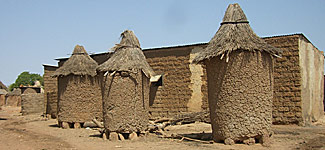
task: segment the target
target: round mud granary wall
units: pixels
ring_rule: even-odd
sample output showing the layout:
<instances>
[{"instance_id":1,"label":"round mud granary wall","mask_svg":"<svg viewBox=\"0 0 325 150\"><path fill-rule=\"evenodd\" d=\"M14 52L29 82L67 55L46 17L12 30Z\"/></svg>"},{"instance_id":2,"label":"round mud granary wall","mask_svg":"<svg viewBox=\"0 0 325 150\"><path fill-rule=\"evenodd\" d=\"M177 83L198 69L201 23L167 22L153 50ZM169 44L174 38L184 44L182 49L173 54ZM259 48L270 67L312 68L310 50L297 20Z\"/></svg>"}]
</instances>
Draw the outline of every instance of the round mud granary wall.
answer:
<instances>
[{"instance_id":1,"label":"round mud granary wall","mask_svg":"<svg viewBox=\"0 0 325 150\"><path fill-rule=\"evenodd\" d=\"M269 53L257 51L254 52L237 50L233 52L229 55L230 61L228 62L224 59L221 60L220 57L214 57L213 59L205 61L207 68L209 100L209 104L211 116L211 122L213 130L213 139L216 141L224 140L239 141L244 141L250 138L260 139L264 136L269 136L271 123L272 123L272 99L273 95L272 59Z\"/></svg>"},{"instance_id":2,"label":"round mud granary wall","mask_svg":"<svg viewBox=\"0 0 325 150\"><path fill-rule=\"evenodd\" d=\"M103 87L102 86L103 98L104 124L105 128L110 132L124 133L128 133L145 131L149 118L148 114L149 102L149 79L139 69L139 72L135 74L133 73L122 72L117 72L111 76L104 76Z\"/></svg>"},{"instance_id":3,"label":"round mud granary wall","mask_svg":"<svg viewBox=\"0 0 325 150\"><path fill-rule=\"evenodd\" d=\"M93 121L91 120L98 117L98 120L102 120L102 106L101 91L99 83L97 77L85 76L71 75L59 77L58 100L58 122L79 123L83 123L89 121Z\"/></svg>"},{"instance_id":4,"label":"round mud granary wall","mask_svg":"<svg viewBox=\"0 0 325 150\"><path fill-rule=\"evenodd\" d=\"M111 49L115 51L110 58L105 62L97 67L97 71L99 74L103 99L103 110L104 126L106 130L103 138L107 137L111 140L124 139L124 138L132 140L139 135L143 135L149 121L149 100L150 78L154 76L154 72L147 62L145 57L141 49L139 41L133 32L126 29L121 35L121 42Z\"/></svg>"}]
</instances>

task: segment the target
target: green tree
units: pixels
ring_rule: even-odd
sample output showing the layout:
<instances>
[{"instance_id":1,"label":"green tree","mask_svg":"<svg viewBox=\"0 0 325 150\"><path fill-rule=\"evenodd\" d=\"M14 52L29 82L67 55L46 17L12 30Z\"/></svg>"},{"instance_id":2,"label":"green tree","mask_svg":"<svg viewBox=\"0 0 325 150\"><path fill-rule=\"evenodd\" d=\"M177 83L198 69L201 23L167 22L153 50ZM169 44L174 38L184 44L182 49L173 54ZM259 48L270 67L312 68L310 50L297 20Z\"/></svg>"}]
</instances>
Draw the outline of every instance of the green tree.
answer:
<instances>
[{"instance_id":1,"label":"green tree","mask_svg":"<svg viewBox=\"0 0 325 150\"><path fill-rule=\"evenodd\" d=\"M35 84L35 80L36 82L37 80L41 82L41 85L44 85L43 77L38 74L30 73L26 71L24 72L22 72L17 78L15 82L16 83L14 83L9 86L9 90L11 91L15 88L17 88L21 85L22 85L26 86L31 85L31 86Z\"/></svg>"}]
</instances>

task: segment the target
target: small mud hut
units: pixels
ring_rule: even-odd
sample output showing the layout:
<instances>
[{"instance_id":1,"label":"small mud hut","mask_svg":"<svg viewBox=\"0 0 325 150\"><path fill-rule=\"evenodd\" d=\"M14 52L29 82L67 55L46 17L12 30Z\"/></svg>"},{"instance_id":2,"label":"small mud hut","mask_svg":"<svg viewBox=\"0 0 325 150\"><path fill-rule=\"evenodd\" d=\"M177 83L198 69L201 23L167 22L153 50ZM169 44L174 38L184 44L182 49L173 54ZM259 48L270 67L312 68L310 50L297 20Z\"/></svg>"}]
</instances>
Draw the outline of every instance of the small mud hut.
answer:
<instances>
[{"instance_id":1,"label":"small mud hut","mask_svg":"<svg viewBox=\"0 0 325 150\"><path fill-rule=\"evenodd\" d=\"M193 63L203 63L207 67L208 87L208 97L211 121L213 133L213 141L223 141L227 144L233 144L236 142L243 142L247 144L255 143L255 138L262 143L266 144L269 138L272 121L273 75L272 77L273 67L272 57L279 55L280 51L269 45L255 34L251 28L247 19L244 13L238 4L230 4L227 9L219 30L211 40L206 48L194 59Z\"/></svg>"},{"instance_id":2,"label":"small mud hut","mask_svg":"<svg viewBox=\"0 0 325 150\"><path fill-rule=\"evenodd\" d=\"M139 41L132 31L126 30L121 35L121 42L114 47L113 48L114 52L111 57L97 68L102 85L101 84L103 100L104 124L106 131L106 135L112 140L116 139L116 134L123 135L130 133L129 137L133 136L137 133L138 134L146 129L149 120L148 116L150 79L154 74L152 69L147 62L145 57L141 49Z\"/></svg>"},{"instance_id":3,"label":"small mud hut","mask_svg":"<svg viewBox=\"0 0 325 150\"><path fill-rule=\"evenodd\" d=\"M21 106L21 89L17 88L16 88L12 91L7 93L5 100L6 98L6 106L19 107Z\"/></svg>"},{"instance_id":4,"label":"small mud hut","mask_svg":"<svg viewBox=\"0 0 325 150\"><path fill-rule=\"evenodd\" d=\"M82 46L77 45L74 49L72 56L59 68L53 73L52 77L58 77L58 116L59 126L63 128L69 128L71 127L78 128L83 125L84 122L91 121L95 118L102 119L102 101L101 96L100 85L96 76L96 69L98 65L94 60L90 57Z\"/></svg>"}]
</instances>

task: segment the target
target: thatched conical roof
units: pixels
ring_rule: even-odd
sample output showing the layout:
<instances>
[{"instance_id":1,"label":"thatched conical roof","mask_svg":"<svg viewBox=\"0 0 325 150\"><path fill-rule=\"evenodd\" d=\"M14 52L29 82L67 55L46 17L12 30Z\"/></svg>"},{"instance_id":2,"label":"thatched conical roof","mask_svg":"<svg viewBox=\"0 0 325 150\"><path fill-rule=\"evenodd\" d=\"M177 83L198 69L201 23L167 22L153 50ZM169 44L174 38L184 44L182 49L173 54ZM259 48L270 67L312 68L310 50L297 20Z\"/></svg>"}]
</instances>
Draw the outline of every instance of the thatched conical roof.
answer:
<instances>
[{"instance_id":1,"label":"thatched conical roof","mask_svg":"<svg viewBox=\"0 0 325 150\"><path fill-rule=\"evenodd\" d=\"M123 71L136 73L138 70L142 70L148 77L155 75L154 72L147 62L145 57L140 46L139 40L137 38L132 31L126 30L121 34L121 42L112 48L114 52L110 58L105 62L102 64L98 66L97 70L101 72L112 71Z\"/></svg>"},{"instance_id":2,"label":"thatched conical roof","mask_svg":"<svg viewBox=\"0 0 325 150\"><path fill-rule=\"evenodd\" d=\"M276 56L281 54L280 50L266 43L264 40L257 36L251 28L245 14L244 13L240 6L236 3L237 4L230 4L227 9L220 27L217 32L208 44L205 50L204 50L198 54L192 62L198 63L204 60L221 55L221 59L225 55L228 61L229 54L233 51L239 50L256 51L264 51Z\"/></svg>"},{"instance_id":3,"label":"thatched conical roof","mask_svg":"<svg viewBox=\"0 0 325 150\"><path fill-rule=\"evenodd\" d=\"M86 75L95 76L96 74L96 69L98 65L96 61L91 58L86 51L83 46L76 45L73 52L72 56L59 68L54 72L52 76L54 77L63 76L67 76L71 74L76 75Z\"/></svg>"}]
</instances>

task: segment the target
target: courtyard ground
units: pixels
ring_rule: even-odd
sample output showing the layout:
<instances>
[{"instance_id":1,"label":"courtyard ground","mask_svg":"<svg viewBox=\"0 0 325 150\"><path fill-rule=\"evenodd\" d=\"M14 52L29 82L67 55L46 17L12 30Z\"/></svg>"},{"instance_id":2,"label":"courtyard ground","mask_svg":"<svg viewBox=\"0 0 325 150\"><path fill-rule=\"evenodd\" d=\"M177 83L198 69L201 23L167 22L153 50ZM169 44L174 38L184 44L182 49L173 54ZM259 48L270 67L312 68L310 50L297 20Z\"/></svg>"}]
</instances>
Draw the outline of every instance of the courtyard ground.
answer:
<instances>
[{"instance_id":1,"label":"courtyard ground","mask_svg":"<svg viewBox=\"0 0 325 150\"><path fill-rule=\"evenodd\" d=\"M127 150L137 149L146 150L188 150L223 149L236 150L242 149L246 150L255 149L274 149L278 150L299 149L321 149L325 150L325 120L323 117L320 121L306 127L302 127L294 125L272 125L273 133L271 147L264 147L260 144L251 145L251 146L243 144L225 145L221 143L205 144L198 142L175 139L163 139L154 134L150 134L146 137L142 137L135 141L118 141L114 142L101 139L98 131L94 128L68 129L64 129L58 128L56 119L45 120L39 115L34 115L22 116L20 112L20 108L14 107L3 107L0 111L0 150L16 150L20 149L29 150L53 150L57 149L70 150L102 150L106 149ZM171 126L167 127L165 132L169 134L175 133L190 137L194 135L204 135L208 137L211 135L211 129L210 124L198 122L190 124Z\"/></svg>"}]
</instances>

